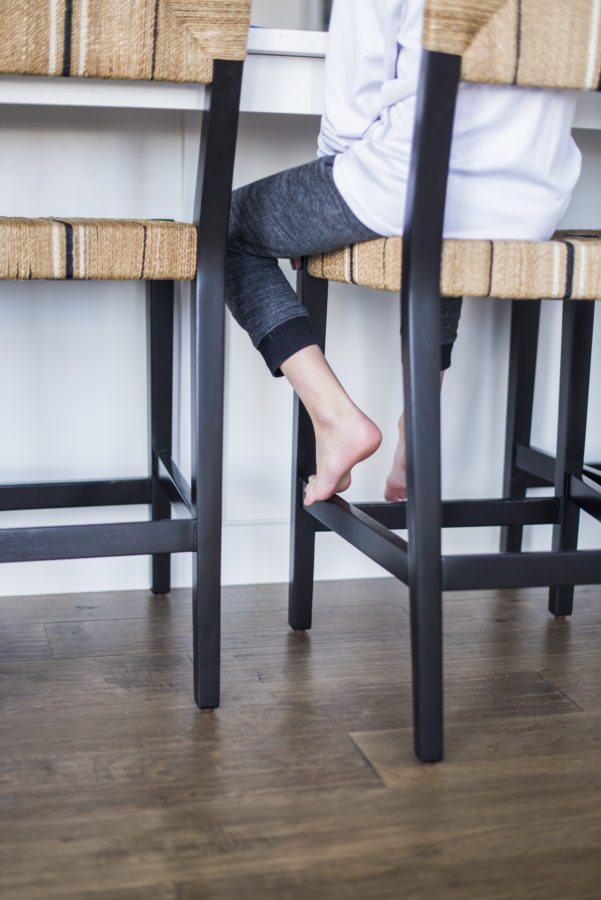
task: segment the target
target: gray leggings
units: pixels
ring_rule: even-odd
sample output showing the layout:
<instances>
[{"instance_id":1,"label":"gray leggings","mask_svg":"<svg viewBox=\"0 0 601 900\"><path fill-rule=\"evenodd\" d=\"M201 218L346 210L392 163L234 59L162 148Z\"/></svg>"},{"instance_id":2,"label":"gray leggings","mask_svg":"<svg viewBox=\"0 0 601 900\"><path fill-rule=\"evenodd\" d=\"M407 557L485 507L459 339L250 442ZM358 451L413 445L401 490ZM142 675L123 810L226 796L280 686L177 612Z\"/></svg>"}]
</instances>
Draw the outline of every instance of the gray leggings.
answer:
<instances>
[{"instance_id":1,"label":"gray leggings","mask_svg":"<svg viewBox=\"0 0 601 900\"><path fill-rule=\"evenodd\" d=\"M226 300L232 314L249 335L274 375L281 374L279 367L288 357L307 346L317 343L306 312L279 266L277 259L300 257L336 249L351 243L374 239L380 237L357 219L336 188L332 175L334 157L330 156L278 173L245 186L233 192L229 228L226 276ZM444 300L441 313L441 368L449 367L452 346L456 336L462 300Z\"/></svg>"}]
</instances>

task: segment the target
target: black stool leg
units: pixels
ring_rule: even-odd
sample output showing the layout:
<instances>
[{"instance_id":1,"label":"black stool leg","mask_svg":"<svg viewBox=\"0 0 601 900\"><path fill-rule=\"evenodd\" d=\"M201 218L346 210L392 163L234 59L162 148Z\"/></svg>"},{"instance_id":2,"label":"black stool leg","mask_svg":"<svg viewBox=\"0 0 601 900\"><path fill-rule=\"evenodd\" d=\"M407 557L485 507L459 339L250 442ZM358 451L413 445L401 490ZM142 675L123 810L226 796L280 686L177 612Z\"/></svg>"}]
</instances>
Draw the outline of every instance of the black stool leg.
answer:
<instances>
[{"instance_id":1,"label":"black stool leg","mask_svg":"<svg viewBox=\"0 0 601 900\"><path fill-rule=\"evenodd\" d=\"M441 585L441 541L440 400L439 297L428 303L428 298L421 296L412 304L420 316L411 315L410 304L403 304L403 364L405 407L405 428L407 452L407 521L409 536L409 579L412 647L415 754L424 762L441 761L443 753L442 617Z\"/></svg>"},{"instance_id":2,"label":"black stool leg","mask_svg":"<svg viewBox=\"0 0 601 900\"><path fill-rule=\"evenodd\" d=\"M242 62L214 60L209 110L203 114L197 185L194 206L194 222L198 224L197 275L193 283L191 302L192 490L192 514L196 521L196 540L193 558L193 641L194 695L196 703L201 709L213 709L219 705L220 681L222 476L225 309L225 262L230 200L242 72Z\"/></svg>"},{"instance_id":3,"label":"black stool leg","mask_svg":"<svg viewBox=\"0 0 601 900\"><path fill-rule=\"evenodd\" d=\"M149 281L147 285L147 304L148 340L150 445L150 468L152 484L151 514L153 520L169 519L171 515L170 501L160 485L158 474L158 458L161 453L171 456L172 450L172 386L173 364L173 319L174 281ZM152 555L151 588L154 594L165 594L170 592L170 553Z\"/></svg>"},{"instance_id":4,"label":"black stool leg","mask_svg":"<svg viewBox=\"0 0 601 900\"><path fill-rule=\"evenodd\" d=\"M558 428L555 476L555 495L563 498L561 522L553 528L552 550L572 550L577 548L580 509L578 505L570 500L567 489L567 480L570 474L581 470L583 464L587 414L594 311L594 301L564 301L563 308L562 339ZM549 611L556 616L571 615L573 607L573 586L551 586L549 593Z\"/></svg>"},{"instance_id":5,"label":"black stool leg","mask_svg":"<svg viewBox=\"0 0 601 900\"><path fill-rule=\"evenodd\" d=\"M407 499L408 553L412 646L415 739L415 752L423 762L436 762L443 757L442 611L441 527L442 521L440 451L440 267L445 197L455 104L460 72L460 58L425 51L422 58L416 113L416 123L407 196L402 263L401 314L407 460Z\"/></svg>"},{"instance_id":6,"label":"black stool leg","mask_svg":"<svg viewBox=\"0 0 601 900\"><path fill-rule=\"evenodd\" d=\"M219 706L220 677L222 474L224 362L224 306L219 291L211 291L212 284L202 285L197 277L193 287L191 326L192 337L191 374L193 456L192 461L192 496L196 522L196 551L193 557L193 650L195 701L202 710Z\"/></svg>"},{"instance_id":7,"label":"black stool leg","mask_svg":"<svg viewBox=\"0 0 601 900\"><path fill-rule=\"evenodd\" d=\"M528 484L527 474L516 467L515 460L516 446L520 444L526 446L530 445L540 311L540 301L512 301L512 311L510 348L503 489L503 497L518 499L525 498ZM522 547L523 525L502 526L500 548L502 552L520 552Z\"/></svg>"},{"instance_id":8,"label":"black stool leg","mask_svg":"<svg viewBox=\"0 0 601 900\"><path fill-rule=\"evenodd\" d=\"M290 568L289 589L289 626L295 630L303 630L311 628L315 541L315 519L306 512L303 506L303 492L301 481L315 472L315 442L312 424L306 411L295 394L293 402L293 444L291 506ZM308 312L317 338L323 350L325 342L328 284L327 280L314 278L307 274L305 263L297 278L297 292Z\"/></svg>"}]
</instances>

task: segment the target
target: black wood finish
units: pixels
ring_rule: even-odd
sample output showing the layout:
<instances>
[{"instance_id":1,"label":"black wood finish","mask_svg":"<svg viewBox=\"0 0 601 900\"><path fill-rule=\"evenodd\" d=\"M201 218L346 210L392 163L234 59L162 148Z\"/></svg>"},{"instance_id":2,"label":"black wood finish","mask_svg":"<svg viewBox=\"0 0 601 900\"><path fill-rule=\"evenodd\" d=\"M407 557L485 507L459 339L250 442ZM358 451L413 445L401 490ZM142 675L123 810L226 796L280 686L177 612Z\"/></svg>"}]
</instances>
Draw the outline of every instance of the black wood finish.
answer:
<instances>
[{"instance_id":1,"label":"black wood finish","mask_svg":"<svg viewBox=\"0 0 601 900\"><path fill-rule=\"evenodd\" d=\"M601 583L601 551L520 552L506 553L441 556L442 590L481 590L499 588L530 587L548 585L550 580L562 585ZM322 526L319 530L332 530L396 577L408 584L410 574L407 564L408 550L411 545L390 531L388 521L384 525L364 510L375 508L376 504L350 504L337 495L329 500L313 504L309 510ZM585 510L588 504L593 515L601 513L601 493L594 484L573 476L570 481L575 498ZM462 501L466 508L474 501ZM513 501L524 503L533 501Z\"/></svg>"},{"instance_id":2,"label":"black wood finish","mask_svg":"<svg viewBox=\"0 0 601 900\"><path fill-rule=\"evenodd\" d=\"M510 498L525 498L529 481L524 472L516 465L516 444L530 445L530 441L536 366L536 361L540 314L540 301L512 301L512 309L507 401L505 452L503 484L503 496ZM502 551L518 552L522 547L523 525L518 524L502 527L500 545Z\"/></svg>"},{"instance_id":3,"label":"black wood finish","mask_svg":"<svg viewBox=\"0 0 601 900\"><path fill-rule=\"evenodd\" d=\"M570 587L574 584L601 584L601 551L526 552L522 551L517 553L484 554L445 556L442 561L444 590L508 589L520 587L546 586L551 581L555 584Z\"/></svg>"},{"instance_id":4,"label":"black wood finish","mask_svg":"<svg viewBox=\"0 0 601 900\"><path fill-rule=\"evenodd\" d=\"M581 471L583 463L588 401L594 306L593 301L565 301L563 307L558 430L555 471L555 495L563 498L562 521L553 528L552 551L577 549L580 506L570 498L566 482L568 475ZM573 586L558 581L549 591L549 611L555 615L570 615L573 607ZM601 581L601 568L599 575Z\"/></svg>"},{"instance_id":5,"label":"black wood finish","mask_svg":"<svg viewBox=\"0 0 601 900\"><path fill-rule=\"evenodd\" d=\"M582 466L582 473L588 477L591 480L597 483L597 484L601 484L601 467L597 464L593 464L589 463Z\"/></svg>"},{"instance_id":6,"label":"black wood finish","mask_svg":"<svg viewBox=\"0 0 601 900\"><path fill-rule=\"evenodd\" d=\"M601 522L601 485L598 481L591 479L585 475L579 476L572 475L569 479L568 488L568 494L571 500L575 503L583 510Z\"/></svg>"},{"instance_id":7,"label":"black wood finish","mask_svg":"<svg viewBox=\"0 0 601 900\"><path fill-rule=\"evenodd\" d=\"M293 400L293 454L292 463L289 604L289 626L295 630L305 630L311 628L316 521L303 506L304 490L303 481L316 471L314 430L308 414L295 393ZM328 285L326 280L313 278L307 272L304 260L302 268L297 275L297 293L308 312L315 334L323 350L325 347Z\"/></svg>"},{"instance_id":8,"label":"black wood finish","mask_svg":"<svg viewBox=\"0 0 601 900\"><path fill-rule=\"evenodd\" d=\"M152 482L151 516L153 520L169 519L171 515L171 504L159 478L159 453L171 457L172 443L173 402L172 395L173 369L174 281L148 281L147 288L148 366L150 439L149 444L150 458L149 463ZM165 594L170 592L170 554L162 553L153 555L151 566L151 589L154 594Z\"/></svg>"},{"instance_id":9,"label":"black wood finish","mask_svg":"<svg viewBox=\"0 0 601 900\"><path fill-rule=\"evenodd\" d=\"M409 535L409 581L411 610L415 752L422 761L439 761L443 754L443 732L441 568L440 429L440 274L444 209L455 104L460 72L460 57L423 52L416 107L416 124L408 186L403 246L401 301L402 345L405 410L405 426L408 482L411 486L407 503L407 520Z\"/></svg>"},{"instance_id":10,"label":"black wood finish","mask_svg":"<svg viewBox=\"0 0 601 900\"><path fill-rule=\"evenodd\" d=\"M561 501L557 498L529 498L522 500L497 499L442 501L442 527L486 527L517 524L528 525L559 523L561 513ZM406 501L396 503L381 502L371 503L353 503L353 509L365 514L387 528L394 530L404 530L407 526ZM316 526L316 531L330 530L319 522ZM311 515L310 508L307 513Z\"/></svg>"},{"instance_id":11,"label":"black wood finish","mask_svg":"<svg viewBox=\"0 0 601 900\"><path fill-rule=\"evenodd\" d=\"M96 480L69 482L58 482L0 485L0 511L71 508L79 508L83 507L140 504L151 504L151 478L136 478L134 479Z\"/></svg>"},{"instance_id":12,"label":"black wood finish","mask_svg":"<svg viewBox=\"0 0 601 900\"><path fill-rule=\"evenodd\" d=\"M165 552L169 553L193 550L195 529L192 520L163 520L154 522L133 522L102 524L58 526L9 529L0 529L0 562L20 562L41 560L143 555Z\"/></svg>"},{"instance_id":13,"label":"black wood finish","mask_svg":"<svg viewBox=\"0 0 601 900\"><path fill-rule=\"evenodd\" d=\"M309 507L308 512L329 530L333 531L357 548L387 571L407 584L409 577L407 559L407 542L395 534L362 511L336 495L327 501L316 502ZM306 485L302 482L301 489Z\"/></svg>"},{"instance_id":14,"label":"black wood finish","mask_svg":"<svg viewBox=\"0 0 601 900\"><path fill-rule=\"evenodd\" d=\"M550 487L554 486L555 468L555 457L548 453L534 447L517 444L515 448L515 465L524 475L528 487Z\"/></svg>"},{"instance_id":15,"label":"black wood finish","mask_svg":"<svg viewBox=\"0 0 601 900\"><path fill-rule=\"evenodd\" d=\"M193 580L193 636L195 701L200 708L213 708L219 705L221 541L223 416L224 354L224 277L226 245L242 72L242 63L218 60L214 64L214 78L210 90L210 108L204 113L193 221L198 225L198 255L197 274L192 288L191 321L192 471L191 500L197 523L197 536Z\"/></svg>"},{"instance_id":16,"label":"black wood finish","mask_svg":"<svg viewBox=\"0 0 601 900\"><path fill-rule=\"evenodd\" d=\"M163 489L170 499L171 504L176 507L181 507L182 514L192 513L191 488L174 462L173 459L165 454L159 454L158 459L158 468L159 476Z\"/></svg>"}]
</instances>

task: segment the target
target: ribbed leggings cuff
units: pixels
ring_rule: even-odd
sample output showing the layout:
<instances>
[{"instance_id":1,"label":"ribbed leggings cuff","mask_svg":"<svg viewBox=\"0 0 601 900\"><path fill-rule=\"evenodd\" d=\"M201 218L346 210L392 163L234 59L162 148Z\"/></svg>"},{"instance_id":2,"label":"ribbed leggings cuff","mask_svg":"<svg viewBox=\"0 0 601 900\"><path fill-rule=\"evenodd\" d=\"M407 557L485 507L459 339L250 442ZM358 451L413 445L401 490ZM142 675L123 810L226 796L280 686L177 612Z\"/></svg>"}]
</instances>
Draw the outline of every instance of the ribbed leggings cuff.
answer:
<instances>
[{"instance_id":1,"label":"ribbed leggings cuff","mask_svg":"<svg viewBox=\"0 0 601 900\"><path fill-rule=\"evenodd\" d=\"M441 371L445 370L449 368L451 364L451 359L453 344L452 343L448 344L441 344Z\"/></svg>"},{"instance_id":2,"label":"ribbed leggings cuff","mask_svg":"<svg viewBox=\"0 0 601 900\"><path fill-rule=\"evenodd\" d=\"M304 348L318 343L309 320L305 315L289 319L269 332L259 343L257 348L263 357L272 375L279 377L283 375L280 369L281 363L297 352ZM441 371L450 368L453 343L441 345Z\"/></svg>"},{"instance_id":3,"label":"ribbed leggings cuff","mask_svg":"<svg viewBox=\"0 0 601 900\"><path fill-rule=\"evenodd\" d=\"M263 357L272 374L277 377L283 374L280 369L281 363L297 352L308 346L318 344L313 329L307 316L300 316L289 319L269 332L259 343L257 348Z\"/></svg>"}]
</instances>

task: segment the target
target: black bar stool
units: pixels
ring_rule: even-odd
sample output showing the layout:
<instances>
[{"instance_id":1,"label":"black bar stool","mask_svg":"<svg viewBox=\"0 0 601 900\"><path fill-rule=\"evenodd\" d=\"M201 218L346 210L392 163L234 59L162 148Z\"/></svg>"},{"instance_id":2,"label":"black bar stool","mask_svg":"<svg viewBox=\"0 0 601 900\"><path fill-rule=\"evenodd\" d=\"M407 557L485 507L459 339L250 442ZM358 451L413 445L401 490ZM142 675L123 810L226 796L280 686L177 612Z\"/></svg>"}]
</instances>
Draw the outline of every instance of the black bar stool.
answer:
<instances>
[{"instance_id":1,"label":"black bar stool","mask_svg":"<svg viewBox=\"0 0 601 900\"><path fill-rule=\"evenodd\" d=\"M559 88L597 89L601 60L589 57L601 40L589 41L593 2L571 6L568 19L564 0L548 0L542 17L538 0L522 0L518 17L501 16L504 0L483 4L474 0L428 0L425 13L424 52L418 90L416 127L410 171L404 236L368 242L310 259L299 280L299 289L320 340L325 340L327 280L345 281L387 290L401 290L402 345L407 455L407 502L351 504L339 497L303 508L304 483L315 468L313 433L306 411L295 401L289 620L292 629L310 628L315 532L332 529L410 587L415 749L420 760L434 763L443 757L442 590L550 585L550 610L559 615L571 613L574 584L601 583L601 550L577 551L578 520L581 508L601 520L601 475L583 463L589 380L594 301L601 298L601 233L560 234L551 241L442 241L446 187L457 90L461 80ZM439 319L441 297L472 296L513 298L513 311L504 496L490 500L441 502L440 485ZM529 446L540 298L564 300L557 449L553 458ZM441 555L441 529L445 527L502 525L501 554ZM523 525L553 523L553 549L548 552L521 552ZM527 487L542 484L555 486L553 498L525 498ZM410 538L406 542L394 532L407 527Z\"/></svg>"},{"instance_id":2,"label":"black bar stool","mask_svg":"<svg viewBox=\"0 0 601 900\"><path fill-rule=\"evenodd\" d=\"M92 279L145 280L147 284L150 412L149 471L147 478L59 483L0 485L0 511L133 504L149 504L150 521L105 524L0 529L0 562L152 554L152 592L162 594L170 591L170 553L193 552L194 695L198 706L209 709L219 704L221 507L225 253L242 72L250 14L250 0L207 4L198 0L181 7L170 0L135 4L116 0L89 0L88 4L67 3L60 35L50 21L52 4L24 4L17 0L5 0L0 11L0 73L10 73L199 83L206 85L206 109L202 114L202 134L197 176L193 224L154 220L46 219L0 219L0 279ZM186 279L191 285L192 480L188 485L172 457L173 281ZM170 518L174 507L185 516Z\"/></svg>"}]
</instances>

